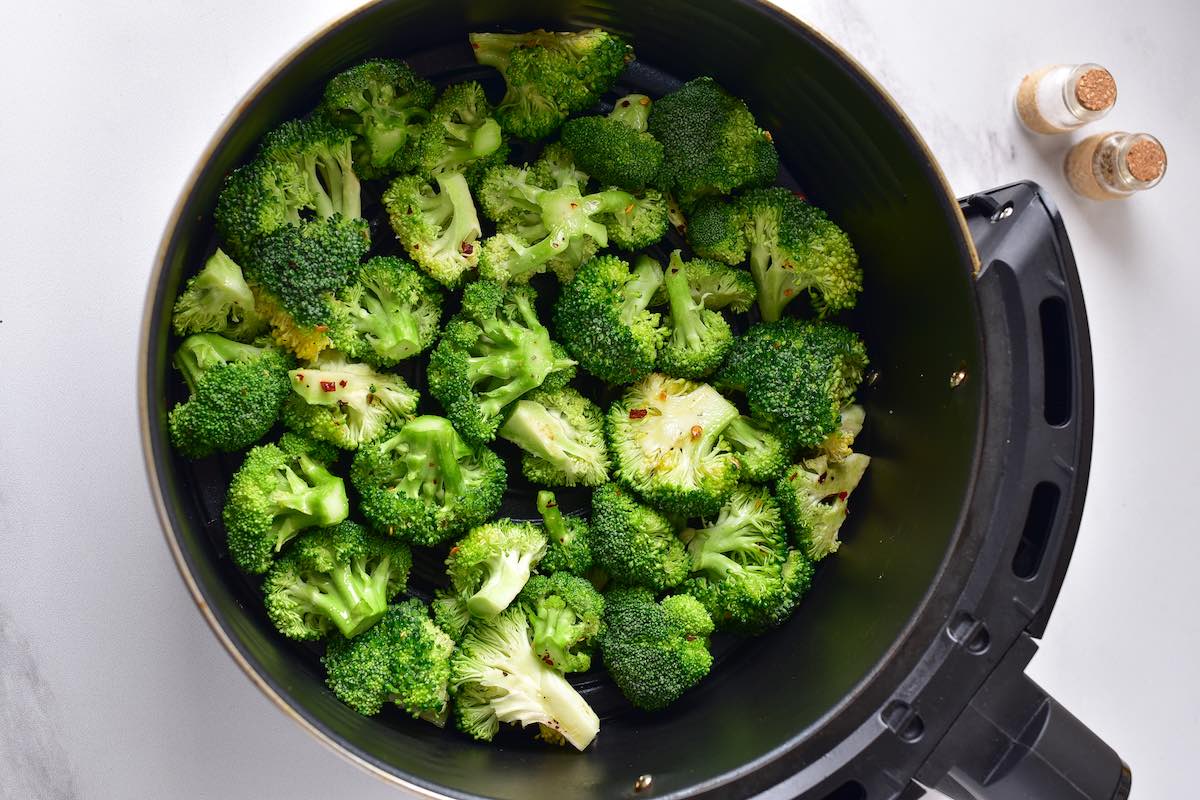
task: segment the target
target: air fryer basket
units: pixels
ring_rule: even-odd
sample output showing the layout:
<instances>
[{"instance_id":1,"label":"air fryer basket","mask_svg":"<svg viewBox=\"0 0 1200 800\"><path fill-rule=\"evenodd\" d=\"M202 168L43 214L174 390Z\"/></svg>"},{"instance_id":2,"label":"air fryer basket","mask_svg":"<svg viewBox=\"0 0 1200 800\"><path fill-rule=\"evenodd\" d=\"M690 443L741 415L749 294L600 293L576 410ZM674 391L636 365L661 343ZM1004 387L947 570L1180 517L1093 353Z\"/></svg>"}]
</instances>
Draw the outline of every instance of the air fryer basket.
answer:
<instances>
[{"instance_id":1,"label":"air fryer basket","mask_svg":"<svg viewBox=\"0 0 1200 800\"><path fill-rule=\"evenodd\" d=\"M147 302L142 401L148 468L169 540L183 575L215 632L243 668L282 709L335 749L376 773L421 794L452 797L601 798L632 796L638 775L653 776L642 796L869 798L918 797L915 778L962 798L1113 798L1127 795L1128 771L1114 753L1022 675L1054 601L1077 532L1090 456L1091 370L1086 320L1070 248L1054 208L1034 185L1020 184L971 197L961 211L923 144L885 94L840 51L810 29L768 5L746 2L533 2L515 10L502 3L376 2L336 23L283 61L231 115L189 183L163 242ZM328 693L314 652L282 640L267 621L253 587L224 556L219 511L226 477L237 459L190 463L172 454L164 429L171 386L169 312L180 281L202 261L213 244L211 213L223 176L249 156L260 136L280 121L311 109L329 75L368 56L402 57L440 84L476 77L498 91L498 77L475 66L465 33L479 29L574 28L599 25L631 36L639 56L623 86L656 96L692 76L709 73L747 101L774 137L791 180L849 231L862 257L866 291L850 323L863 332L878 377L860 394L869 418L862 449L874 457L868 478L855 496L841 552L821 564L813 589L791 622L765 637L724 647L714 674L670 710L652 716L632 711L600 680L583 687L605 719L594 748L581 755L508 736L490 747L394 713L364 719Z\"/></svg>"}]
</instances>

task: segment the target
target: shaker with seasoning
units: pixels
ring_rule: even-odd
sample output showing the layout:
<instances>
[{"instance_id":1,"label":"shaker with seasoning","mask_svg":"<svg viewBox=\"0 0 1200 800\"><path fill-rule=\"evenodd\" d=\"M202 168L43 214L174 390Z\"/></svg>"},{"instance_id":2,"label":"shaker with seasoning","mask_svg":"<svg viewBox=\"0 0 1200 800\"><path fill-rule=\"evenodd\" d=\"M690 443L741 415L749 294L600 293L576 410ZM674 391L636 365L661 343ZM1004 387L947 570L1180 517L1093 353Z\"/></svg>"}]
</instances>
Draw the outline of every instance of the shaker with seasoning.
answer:
<instances>
[{"instance_id":1,"label":"shaker with seasoning","mask_svg":"<svg viewBox=\"0 0 1200 800\"><path fill-rule=\"evenodd\" d=\"M1097 200L1121 199L1139 191L1152 188L1160 182L1166 171L1167 161L1164 147L1156 138L1146 133L1107 132L1094 135L1079 142L1067 154L1064 169L1069 185L1080 195Z\"/></svg>"},{"instance_id":2,"label":"shaker with seasoning","mask_svg":"<svg viewBox=\"0 0 1200 800\"><path fill-rule=\"evenodd\" d=\"M1027 129L1040 134L1065 133L1105 116L1115 104L1117 95L1116 81L1108 70L1098 64L1087 63L1076 65L1054 65L1042 68L1024 77L1018 89L1015 102L1017 115Z\"/></svg>"}]
</instances>

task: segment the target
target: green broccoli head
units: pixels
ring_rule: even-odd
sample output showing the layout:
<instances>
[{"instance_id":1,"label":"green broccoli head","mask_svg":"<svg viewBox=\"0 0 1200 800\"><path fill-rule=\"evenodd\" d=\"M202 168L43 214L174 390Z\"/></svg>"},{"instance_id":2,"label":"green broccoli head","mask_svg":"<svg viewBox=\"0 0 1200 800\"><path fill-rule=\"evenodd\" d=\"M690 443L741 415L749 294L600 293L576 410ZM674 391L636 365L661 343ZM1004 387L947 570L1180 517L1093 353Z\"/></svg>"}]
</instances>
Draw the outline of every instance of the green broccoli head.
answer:
<instances>
[{"instance_id":1,"label":"green broccoli head","mask_svg":"<svg viewBox=\"0 0 1200 800\"><path fill-rule=\"evenodd\" d=\"M449 171L462 171L471 185L477 185L487 169L494 165L506 163L508 147L481 85L474 81L448 86L431 109L429 123L424 127L418 146L417 167L423 174L430 176Z\"/></svg>"},{"instance_id":2,"label":"green broccoli head","mask_svg":"<svg viewBox=\"0 0 1200 800\"><path fill-rule=\"evenodd\" d=\"M699 201L687 218L686 231L688 242L697 255L735 266L745 262L749 245L746 238L746 218L745 207L735 199L723 197L710 197Z\"/></svg>"},{"instance_id":3,"label":"green broccoli head","mask_svg":"<svg viewBox=\"0 0 1200 800\"><path fill-rule=\"evenodd\" d=\"M736 489L714 520L699 529L689 528L680 535L686 541L691 562L691 575L682 589L701 601L719 628L754 634L780 624L790 616L801 596L807 591L811 578L811 564L801 552L790 550L779 506L766 487L744 485Z\"/></svg>"},{"instance_id":4,"label":"green broccoli head","mask_svg":"<svg viewBox=\"0 0 1200 800\"><path fill-rule=\"evenodd\" d=\"M349 504L343 480L327 468L336 458L335 448L288 432L276 443L251 448L230 483L223 512L228 548L233 561L246 572L261 574L269 569L275 556L287 542L309 528L333 526L345 520L349 512Z\"/></svg>"},{"instance_id":5,"label":"green broccoli head","mask_svg":"<svg viewBox=\"0 0 1200 800\"><path fill-rule=\"evenodd\" d=\"M596 486L608 480L609 460L604 435L604 415L598 406L569 387L548 392L543 388L527 394L511 406L504 424L499 428L498 435L523 448L522 469L524 476L533 483L550 486Z\"/></svg>"},{"instance_id":6,"label":"green broccoli head","mask_svg":"<svg viewBox=\"0 0 1200 800\"><path fill-rule=\"evenodd\" d=\"M288 393L288 372L293 360L278 349L235 342L218 334L193 334L182 342L172 359L190 389L189 399L176 405L168 415L168 428L173 446L187 458L202 458L216 452L230 452L242 449L256 442L269 432L279 417L281 407Z\"/></svg>"},{"instance_id":7,"label":"green broccoli head","mask_svg":"<svg viewBox=\"0 0 1200 800\"><path fill-rule=\"evenodd\" d=\"M522 608L511 608L490 620L477 622L470 627L453 658L451 682L457 726L477 740L490 741L498 731L500 723L538 726L540 732L554 734L546 737L569 743L578 750L586 749L599 731L599 718L562 675L536 656L530 643L530 626Z\"/></svg>"},{"instance_id":8,"label":"green broccoli head","mask_svg":"<svg viewBox=\"0 0 1200 800\"><path fill-rule=\"evenodd\" d=\"M617 478L654 506L669 512L689 516L715 515L738 481L739 467L737 458L721 435L728 424L739 415L736 407L709 385L653 373L630 388L622 399L614 403L608 414L606 430Z\"/></svg>"},{"instance_id":9,"label":"green broccoli head","mask_svg":"<svg viewBox=\"0 0 1200 800\"><path fill-rule=\"evenodd\" d=\"M582 576L586 575L593 566L592 535L587 520L577 516L565 517L559 508L555 493L542 489L537 496L537 508L543 519L543 530L548 542L547 550L539 565L539 570L547 574L561 572Z\"/></svg>"},{"instance_id":10,"label":"green broccoli head","mask_svg":"<svg viewBox=\"0 0 1200 800\"><path fill-rule=\"evenodd\" d=\"M555 307L554 318L555 331L569 353L591 374L611 384L626 384L643 378L653 369L665 332L661 327L659 315L646 309L663 280L662 268L651 258L640 259L632 272L628 263L615 256L607 255L593 258L581 267L574 281L563 287Z\"/></svg>"},{"instance_id":11,"label":"green broccoli head","mask_svg":"<svg viewBox=\"0 0 1200 800\"><path fill-rule=\"evenodd\" d=\"M361 497L360 509L365 517L379 530L416 544L433 545L484 522L497 512L504 494L507 478L503 461L488 449L468 446L445 418L422 415L406 423L390 437L361 446L356 453L351 470L351 480Z\"/></svg>"},{"instance_id":12,"label":"green broccoli head","mask_svg":"<svg viewBox=\"0 0 1200 800\"><path fill-rule=\"evenodd\" d=\"M532 642L535 655L548 665L560 672L585 672L591 667L592 646L603 629L602 619L604 604L603 598L587 579L563 571L547 575L535 575L530 578L519 596L519 601L527 614L532 635Z\"/></svg>"},{"instance_id":13,"label":"green broccoli head","mask_svg":"<svg viewBox=\"0 0 1200 800\"><path fill-rule=\"evenodd\" d=\"M306 216L315 213L315 200L301 167L294 163L279 163L258 158L235 170L226 178L217 202L214 217L217 230L227 249L239 260L244 259L258 240L277 229L286 226L298 226L305 222L300 213L305 212Z\"/></svg>"},{"instance_id":14,"label":"green broccoli head","mask_svg":"<svg viewBox=\"0 0 1200 800\"><path fill-rule=\"evenodd\" d=\"M476 267L479 260L481 230L473 199L465 177L459 171L444 171L434 176L435 188L422 177L415 175L403 176L393 181L382 197L392 228L412 259L435 280L449 288L457 287L466 272Z\"/></svg>"},{"instance_id":15,"label":"green broccoli head","mask_svg":"<svg viewBox=\"0 0 1200 800\"><path fill-rule=\"evenodd\" d=\"M664 153L662 172L659 179L663 188L671 191L687 210L701 198L716 195L726 195L739 188L768 185L774 181L778 172L779 160L769 133L759 128L752 114L743 101L729 94L710 77L702 77L690 81L654 103L649 114L648 131L663 145Z\"/></svg>"},{"instance_id":16,"label":"green broccoli head","mask_svg":"<svg viewBox=\"0 0 1200 800\"><path fill-rule=\"evenodd\" d=\"M389 429L411 418L415 413L419 397L398 375L380 372L365 364L348 362L341 354L328 351L307 366L289 371L292 394L283 407L283 421L289 428L345 449L352 450L383 437Z\"/></svg>"},{"instance_id":17,"label":"green broccoli head","mask_svg":"<svg viewBox=\"0 0 1200 800\"><path fill-rule=\"evenodd\" d=\"M411 170L416 164L417 142L430 116L428 110L433 103L436 91L431 83L418 75L402 60L371 59L336 75L326 87L320 111L336 125L353 134L352 154L355 168L362 177L377 178Z\"/></svg>"},{"instance_id":18,"label":"green broccoli head","mask_svg":"<svg viewBox=\"0 0 1200 800\"><path fill-rule=\"evenodd\" d=\"M750 273L708 258L697 257L687 262L687 281L693 300L712 310L728 309L736 313L747 312L757 299L757 289ZM669 303L665 284L654 296L652 306Z\"/></svg>"},{"instance_id":19,"label":"green broccoli head","mask_svg":"<svg viewBox=\"0 0 1200 800\"><path fill-rule=\"evenodd\" d=\"M389 601L405 588L412 561L411 553L407 545L394 539L369 532L356 523L346 520L330 528L305 532L298 537L268 571L263 588L268 615L279 631L290 639L305 640L322 638L335 629L348 638L361 634L384 616Z\"/></svg>"},{"instance_id":20,"label":"green broccoli head","mask_svg":"<svg viewBox=\"0 0 1200 800\"><path fill-rule=\"evenodd\" d=\"M441 340L432 354L427 374L431 393L442 405L451 421L467 441L478 444L492 440L502 420L503 409L540 385L553 373L574 368L574 362L563 358L550 340L549 333L537 318L534 308L536 293L528 286L506 288L491 281L481 280L471 284L464 290L461 310L446 327Z\"/></svg>"},{"instance_id":21,"label":"green broccoli head","mask_svg":"<svg viewBox=\"0 0 1200 800\"><path fill-rule=\"evenodd\" d=\"M670 310L664 325L669 332L659 353L657 364L659 370L674 377L696 379L708 376L719 367L733 343L733 332L721 312L711 310L693 296L690 274L690 265L683 261L679 249L671 254L664 281Z\"/></svg>"},{"instance_id":22,"label":"green broccoli head","mask_svg":"<svg viewBox=\"0 0 1200 800\"><path fill-rule=\"evenodd\" d=\"M606 205L610 210L599 214L596 218L606 226L609 239L615 247L629 251L634 251L649 247L661 241L666 234L669 223L668 204L665 195L655 189L646 189L636 194L627 194L614 189L589 197L603 197Z\"/></svg>"},{"instance_id":23,"label":"green broccoli head","mask_svg":"<svg viewBox=\"0 0 1200 800\"><path fill-rule=\"evenodd\" d=\"M657 178L663 159L663 146L646 131L651 102L646 95L634 94L619 98L609 116L587 116L569 120L563 125L561 137L563 145L571 152L576 163L601 184L616 186L632 192L641 192Z\"/></svg>"},{"instance_id":24,"label":"green broccoli head","mask_svg":"<svg viewBox=\"0 0 1200 800\"><path fill-rule=\"evenodd\" d=\"M793 466L776 484L776 491L785 521L796 543L812 561L818 561L838 550L841 544L838 535L848 513L848 496L857 488L870 461L870 457L857 453L852 453L840 461L832 462L824 455L805 460Z\"/></svg>"},{"instance_id":25,"label":"green broccoli head","mask_svg":"<svg viewBox=\"0 0 1200 800\"><path fill-rule=\"evenodd\" d=\"M660 710L668 706L707 675L713 663L707 639L715 626L699 600L685 594L669 596L657 604L652 591L639 587L618 587L605 594L604 629L599 641L605 664L618 687L634 706L651 711Z\"/></svg>"},{"instance_id":26,"label":"green broccoli head","mask_svg":"<svg viewBox=\"0 0 1200 800\"><path fill-rule=\"evenodd\" d=\"M353 135L331 123L321 116L300 120L289 120L264 136L257 158L286 167L297 167L308 189L316 215L324 220L338 214L350 220L361 218L361 197L359 181L353 167L352 147Z\"/></svg>"},{"instance_id":27,"label":"green broccoli head","mask_svg":"<svg viewBox=\"0 0 1200 800\"><path fill-rule=\"evenodd\" d=\"M377 367L389 367L428 349L435 339L440 325L443 297L440 286L410 263L397 257L381 256L370 259L359 271L357 280L340 290L333 304L334 316L330 337L334 347L353 359L366 361Z\"/></svg>"},{"instance_id":28,"label":"green broccoli head","mask_svg":"<svg viewBox=\"0 0 1200 800\"><path fill-rule=\"evenodd\" d=\"M764 321L779 319L785 306L806 290L814 308L821 315L853 307L863 283L857 255L847 235L818 208L806 202L787 189L773 187L749 192L740 200L745 220L745 235L750 251L750 267L759 291L758 302Z\"/></svg>"},{"instance_id":29,"label":"green broccoli head","mask_svg":"<svg viewBox=\"0 0 1200 800\"><path fill-rule=\"evenodd\" d=\"M791 450L816 447L840 425L842 408L852 399L868 363L864 346L856 334L841 325L784 318L775 322L759 323L737 339L716 379L718 386L744 391L753 416L769 425Z\"/></svg>"},{"instance_id":30,"label":"green broccoli head","mask_svg":"<svg viewBox=\"0 0 1200 800\"><path fill-rule=\"evenodd\" d=\"M723 437L739 461L741 479L754 483L772 483L786 471L790 463L789 450L780 438L770 431L766 426L750 417L744 415L732 420L723 433Z\"/></svg>"},{"instance_id":31,"label":"green broccoli head","mask_svg":"<svg viewBox=\"0 0 1200 800\"><path fill-rule=\"evenodd\" d=\"M446 561L447 572L455 591L465 599L468 610L475 617L491 619L504 610L518 595L545 552L547 545L546 537L539 529L528 523L503 519L475 527L452 547Z\"/></svg>"},{"instance_id":32,"label":"green broccoli head","mask_svg":"<svg viewBox=\"0 0 1200 800\"><path fill-rule=\"evenodd\" d=\"M464 598L451 590L437 589L431 607L435 624L447 634L456 643L461 641L472 618Z\"/></svg>"},{"instance_id":33,"label":"green broccoli head","mask_svg":"<svg viewBox=\"0 0 1200 800\"><path fill-rule=\"evenodd\" d=\"M620 584L644 586L659 592L674 587L683 581L689 569L689 562L683 542L677 537L675 527L666 516L640 503L627 491L615 483L602 486L593 493L592 504L591 535L594 562Z\"/></svg>"},{"instance_id":34,"label":"green broccoli head","mask_svg":"<svg viewBox=\"0 0 1200 800\"><path fill-rule=\"evenodd\" d=\"M244 278L241 268L219 247L208 259L200 272L189 279L175 301L172 317L173 329L181 336L197 333L216 333L238 341L251 341L266 329L267 321L256 312L254 297Z\"/></svg>"},{"instance_id":35,"label":"green broccoli head","mask_svg":"<svg viewBox=\"0 0 1200 800\"><path fill-rule=\"evenodd\" d=\"M368 716L377 715L388 701L395 704L413 716L443 727L449 712L449 684L454 642L430 620L427 609L419 600L411 599L389 607L379 622L364 633L351 639L337 638L330 641L322 660L327 672L327 684L338 698L359 713Z\"/></svg>"},{"instance_id":36,"label":"green broccoli head","mask_svg":"<svg viewBox=\"0 0 1200 800\"><path fill-rule=\"evenodd\" d=\"M570 114L581 112L596 103L601 95L612 87L627 63L633 59L632 48L620 37L597 28L578 32L552 32L537 30L519 34L473 33L469 38L478 63L498 69L505 79L507 91L495 112L504 131L528 140L538 140L553 134Z\"/></svg>"}]
</instances>

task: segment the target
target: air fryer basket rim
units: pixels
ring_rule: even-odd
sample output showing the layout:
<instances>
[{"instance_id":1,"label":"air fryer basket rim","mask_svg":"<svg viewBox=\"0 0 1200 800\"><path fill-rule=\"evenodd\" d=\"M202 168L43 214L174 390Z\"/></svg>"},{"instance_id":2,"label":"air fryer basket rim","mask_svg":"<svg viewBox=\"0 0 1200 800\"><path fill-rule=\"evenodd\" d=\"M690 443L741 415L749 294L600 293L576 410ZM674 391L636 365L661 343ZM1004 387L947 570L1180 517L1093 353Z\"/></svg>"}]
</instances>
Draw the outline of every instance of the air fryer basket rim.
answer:
<instances>
[{"instance_id":1,"label":"air fryer basket rim","mask_svg":"<svg viewBox=\"0 0 1200 800\"><path fill-rule=\"evenodd\" d=\"M196 580L175 531L175 522L160 480L155 439L151 429L152 399L149 395L150 353L155 320L164 312L158 296L168 255L179 227L185 223L182 215L205 167L226 142L246 108L294 63L320 42L354 20L396 0L373 0L324 24L278 59L230 110L204 148L188 176L169 217L152 266L144 307L138 359L138 413L147 477L164 536L180 574L203 618L235 663L278 708L329 749L377 777L423 797L438 798L452 797L393 773L330 735L302 713L252 663L207 603L204 591ZM778 24L788 26L820 46L881 103L903 133L919 149L945 200L947 210L957 219L959 243L970 267L978 274L980 260L953 191L932 152L895 99L857 60L832 40L785 9L765 0L736 0L740 5L760 7L770 13ZM955 548L951 547L937 573L937 577L891 648L885 653L884 662L900 648L925 610ZM860 690L874 679L882 666L882 662L857 684ZM853 699L853 694L828 711L825 718L834 715ZM769 762L779 751L764 754L756 763ZM973 459L973 471L978 469L978 447ZM744 770L752 770L756 764L746 764Z\"/></svg>"}]
</instances>

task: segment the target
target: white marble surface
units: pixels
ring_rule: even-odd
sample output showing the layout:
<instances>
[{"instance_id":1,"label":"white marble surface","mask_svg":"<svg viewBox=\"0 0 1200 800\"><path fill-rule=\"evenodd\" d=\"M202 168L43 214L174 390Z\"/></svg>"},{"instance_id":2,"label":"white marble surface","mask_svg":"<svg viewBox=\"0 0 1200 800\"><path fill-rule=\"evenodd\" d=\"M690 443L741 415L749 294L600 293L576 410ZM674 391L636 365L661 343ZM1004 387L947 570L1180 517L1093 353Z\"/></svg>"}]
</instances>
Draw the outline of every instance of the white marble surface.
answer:
<instances>
[{"instance_id":1,"label":"white marble surface","mask_svg":"<svg viewBox=\"0 0 1200 800\"><path fill-rule=\"evenodd\" d=\"M135 351L144 289L159 232L194 160L226 112L273 60L329 17L355 5L349 0L158 2L49 0L6 4L0 35L0 73L6 77L0 124L0 451L0 798L6 799L396 797L396 793L327 752L272 707L234 666L197 615L164 546L143 476L135 409ZM1200 630L1191 617L1200 544L1193 514L1200 428L1191 407L1200 389L1194 358L1200 278L1192 251L1197 212L1195 148L1200 121L1193 38L1200 29L1200 5L1184 0L971 3L805 0L786 4L854 52L899 98L962 194L1023 177L1040 181L1058 198L1074 242L1091 318L1096 374L1096 431L1091 490L1074 561L1033 675L1117 748L1133 766L1137 800L1188 796L1198 748ZM1070 197L1057 169L1066 140L1031 141L1014 126L1008 93L1023 71L1046 62L1091 59L1111 67L1122 87L1112 126L1157 133L1171 152L1170 172L1160 189L1129 202L1100 206Z\"/></svg>"}]
</instances>

